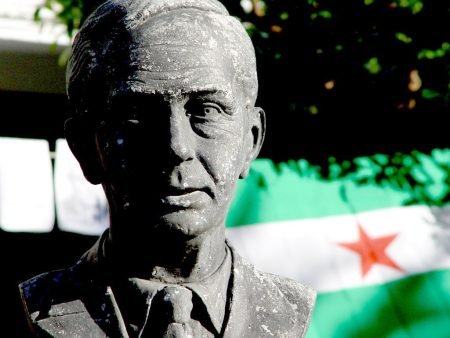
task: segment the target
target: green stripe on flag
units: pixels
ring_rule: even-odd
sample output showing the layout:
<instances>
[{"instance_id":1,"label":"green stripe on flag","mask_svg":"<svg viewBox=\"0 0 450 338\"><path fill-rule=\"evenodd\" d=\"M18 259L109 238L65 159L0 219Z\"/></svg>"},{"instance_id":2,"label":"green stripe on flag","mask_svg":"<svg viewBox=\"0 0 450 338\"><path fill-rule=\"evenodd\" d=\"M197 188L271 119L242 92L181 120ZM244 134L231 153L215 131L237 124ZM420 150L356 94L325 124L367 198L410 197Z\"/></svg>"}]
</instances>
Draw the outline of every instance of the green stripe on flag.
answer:
<instances>
[{"instance_id":1,"label":"green stripe on flag","mask_svg":"<svg viewBox=\"0 0 450 338\"><path fill-rule=\"evenodd\" d=\"M248 179L240 182L227 221L229 237L241 253L257 266L262 266L264 271L287 275L304 282L308 280L319 290L317 301L307 338L450 338L450 269L450 253L448 249L450 234L450 149L436 149L427 154L414 151L409 154L375 155L340 163L332 159L327 168L313 166L304 160L275 163L270 160L258 160L254 162ZM345 249L340 243L363 246L367 251ZM362 268L369 258L375 259L366 276ZM381 241L387 238L393 241L383 246ZM361 228L365 234L362 240Z\"/></svg>"},{"instance_id":2,"label":"green stripe on flag","mask_svg":"<svg viewBox=\"0 0 450 338\"><path fill-rule=\"evenodd\" d=\"M450 270L443 270L412 276L399 280L376 286L372 286L319 294L307 338L329 338L333 337L352 338L381 337L386 338L423 338L427 337L440 338L450 338Z\"/></svg>"},{"instance_id":3,"label":"green stripe on flag","mask_svg":"<svg viewBox=\"0 0 450 338\"><path fill-rule=\"evenodd\" d=\"M276 164L269 160L260 159L254 162L249 177L245 180L240 182L227 219L227 227L267 222L321 217L335 215L340 215L398 206L427 204L440 205L448 202L450 181L450 149L435 149L428 155L414 151L409 155L398 154L393 156L381 155L358 158L351 162L345 162L341 164L331 163L325 173L318 167L310 165L306 160L292 161Z\"/></svg>"}]
</instances>

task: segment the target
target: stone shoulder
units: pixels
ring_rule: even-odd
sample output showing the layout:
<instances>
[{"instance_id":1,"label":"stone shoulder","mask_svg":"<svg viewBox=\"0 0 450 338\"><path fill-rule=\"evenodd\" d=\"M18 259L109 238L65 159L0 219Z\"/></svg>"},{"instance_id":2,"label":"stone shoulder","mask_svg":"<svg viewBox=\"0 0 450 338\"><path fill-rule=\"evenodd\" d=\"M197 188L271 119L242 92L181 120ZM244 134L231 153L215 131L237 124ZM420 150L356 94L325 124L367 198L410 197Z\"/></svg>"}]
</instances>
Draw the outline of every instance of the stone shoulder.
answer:
<instances>
[{"instance_id":1,"label":"stone shoulder","mask_svg":"<svg viewBox=\"0 0 450 338\"><path fill-rule=\"evenodd\" d=\"M271 274L269 273L265 273L277 286L284 295L292 305L295 311L300 319L301 324L305 330L308 328L310 322L314 307L316 299L316 291L310 287L299 282L289 278Z\"/></svg>"},{"instance_id":2,"label":"stone shoulder","mask_svg":"<svg viewBox=\"0 0 450 338\"><path fill-rule=\"evenodd\" d=\"M46 272L31 278L23 283L19 284L19 289L24 307L31 323L46 315L51 315L53 311L50 311L54 305L58 304L71 302L80 298L80 294L88 282L84 278L80 278L79 273L76 273L76 266L70 268Z\"/></svg>"},{"instance_id":3,"label":"stone shoulder","mask_svg":"<svg viewBox=\"0 0 450 338\"><path fill-rule=\"evenodd\" d=\"M316 298L316 292L311 288L289 278L264 272L258 270L251 264L242 259L240 259L242 277L248 284L247 291L248 303L250 307L254 304L258 305L255 309L257 322L270 323L269 327L272 334L281 337L304 337L310 322ZM263 337L269 336L263 332L258 336Z\"/></svg>"},{"instance_id":4,"label":"stone shoulder","mask_svg":"<svg viewBox=\"0 0 450 338\"><path fill-rule=\"evenodd\" d=\"M52 300L55 300L55 294L60 287L59 284L63 278L64 270L58 270L40 274L31 278L26 281L19 284L19 288L22 300L26 310L27 315L31 316L38 311L50 308ZM33 321L36 318L32 318Z\"/></svg>"}]
</instances>

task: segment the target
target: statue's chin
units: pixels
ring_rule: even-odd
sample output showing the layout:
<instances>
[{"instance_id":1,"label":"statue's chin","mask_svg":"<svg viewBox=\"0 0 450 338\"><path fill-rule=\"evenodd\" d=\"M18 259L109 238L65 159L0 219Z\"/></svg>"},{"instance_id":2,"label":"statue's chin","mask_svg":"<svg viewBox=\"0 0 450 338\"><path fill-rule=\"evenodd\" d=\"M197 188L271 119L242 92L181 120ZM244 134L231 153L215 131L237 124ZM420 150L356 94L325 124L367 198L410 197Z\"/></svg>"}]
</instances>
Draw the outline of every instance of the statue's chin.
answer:
<instances>
[{"instance_id":1,"label":"statue's chin","mask_svg":"<svg viewBox=\"0 0 450 338\"><path fill-rule=\"evenodd\" d=\"M182 209L162 215L158 221L155 230L162 233L169 233L173 235L177 235L189 237L195 237L203 234L214 228L216 226L216 222L212 222L206 217L205 213L190 209Z\"/></svg>"}]
</instances>

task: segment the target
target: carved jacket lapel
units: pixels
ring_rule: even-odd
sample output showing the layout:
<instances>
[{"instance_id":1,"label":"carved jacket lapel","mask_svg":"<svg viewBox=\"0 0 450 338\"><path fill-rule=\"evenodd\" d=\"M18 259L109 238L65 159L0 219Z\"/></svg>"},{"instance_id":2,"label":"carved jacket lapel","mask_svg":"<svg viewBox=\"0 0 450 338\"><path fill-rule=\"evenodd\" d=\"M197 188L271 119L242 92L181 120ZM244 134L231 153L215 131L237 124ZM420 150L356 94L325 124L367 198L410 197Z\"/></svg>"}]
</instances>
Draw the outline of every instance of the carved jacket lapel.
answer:
<instances>
[{"instance_id":1,"label":"carved jacket lapel","mask_svg":"<svg viewBox=\"0 0 450 338\"><path fill-rule=\"evenodd\" d=\"M86 311L98 327L104 332L106 337L116 338L129 338L127 330L113 293L109 286L104 286L95 289L83 299L86 309Z\"/></svg>"},{"instance_id":2,"label":"carved jacket lapel","mask_svg":"<svg viewBox=\"0 0 450 338\"><path fill-rule=\"evenodd\" d=\"M20 289L25 306L28 311L32 329L43 336L62 337L128 338L128 336L123 319L112 292L100 274L82 259L73 267L65 270L49 272L33 278L21 284ZM227 338L244 337L248 338L277 337L303 337L311 315L314 302L314 291L292 280L257 271L252 265L244 262L230 245L232 259L232 270L227 299L227 309L221 336Z\"/></svg>"},{"instance_id":3,"label":"carved jacket lapel","mask_svg":"<svg viewBox=\"0 0 450 338\"><path fill-rule=\"evenodd\" d=\"M29 314L30 323L32 330L45 336L62 337L113 337L128 338L128 334L123 324L123 320L110 288L97 280L92 280L83 271L83 261L71 268L59 271L54 271L40 275L20 285L20 289L24 303Z\"/></svg>"},{"instance_id":4,"label":"carved jacket lapel","mask_svg":"<svg viewBox=\"0 0 450 338\"><path fill-rule=\"evenodd\" d=\"M295 310L295 306L291 303L272 279L272 275L259 272L251 265L243 261L241 257L231 248L233 260L233 267L230 288L229 314L225 327L224 338L244 337L250 338L255 337L302 337L304 334L304 329L298 321L298 315Z\"/></svg>"}]
</instances>

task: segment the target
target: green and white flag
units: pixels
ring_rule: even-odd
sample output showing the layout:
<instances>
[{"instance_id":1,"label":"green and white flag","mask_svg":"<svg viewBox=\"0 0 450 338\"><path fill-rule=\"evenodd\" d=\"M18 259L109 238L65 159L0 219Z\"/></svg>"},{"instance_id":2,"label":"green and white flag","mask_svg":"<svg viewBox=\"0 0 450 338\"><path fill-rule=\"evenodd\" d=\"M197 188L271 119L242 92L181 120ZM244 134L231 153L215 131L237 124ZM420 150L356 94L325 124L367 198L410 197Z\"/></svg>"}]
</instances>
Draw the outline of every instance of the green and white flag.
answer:
<instances>
[{"instance_id":1,"label":"green and white flag","mask_svg":"<svg viewBox=\"0 0 450 338\"><path fill-rule=\"evenodd\" d=\"M240 254L261 270L293 278L311 286L319 292L307 338L411 338L449 338L450 332L450 149L435 149L429 155L416 152L391 156L375 155L341 163L332 160L327 168L314 167L304 160L275 163L269 160L256 160L253 164L249 177L240 183L227 220L227 235ZM70 166L56 165L56 177L68 178L56 180L56 187L66 181L72 186L86 184L80 173L76 175L67 170ZM100 232L106 225L98 216L99 212L89 212L91 219L89 223L67 222L64 230L85 233L88 224L97 222L96 231ZM58 220L71 219L69 207L76 202L57 203ZM99 207L98 198L83 198L83 203L92 203L85 210L105 210ZM75 191L85 191L80 185ZM64 196L57 193L57 200Z\"/></svg>"},{"instance_id":2,"label":"green and white flag","mask_svg":"<svg viewBox=\"0 0 450 338\"><path fill-rule=\"evenodd\" d=\"M325 170L310 165L304 160L275 164L269 160L258 160L254 164L249 178L241 183L227 222L228 236L238 251L259 269L293 278L311 286L318 291L318 298L307 338L352 337L387 337L391 338L416 337L450 337L450 184L450 149L435 149L428 155L416 152L406 155L385 156L377 155L339 164L333 163Z\"/></svg>"}]
</instances>

